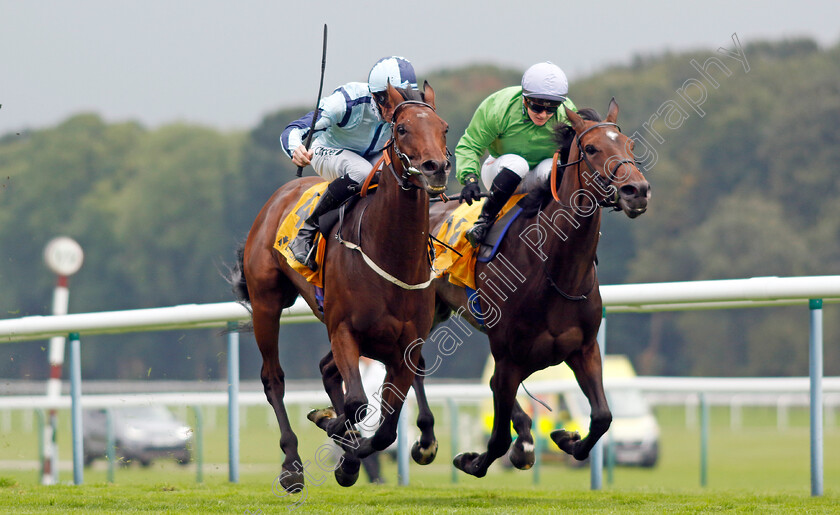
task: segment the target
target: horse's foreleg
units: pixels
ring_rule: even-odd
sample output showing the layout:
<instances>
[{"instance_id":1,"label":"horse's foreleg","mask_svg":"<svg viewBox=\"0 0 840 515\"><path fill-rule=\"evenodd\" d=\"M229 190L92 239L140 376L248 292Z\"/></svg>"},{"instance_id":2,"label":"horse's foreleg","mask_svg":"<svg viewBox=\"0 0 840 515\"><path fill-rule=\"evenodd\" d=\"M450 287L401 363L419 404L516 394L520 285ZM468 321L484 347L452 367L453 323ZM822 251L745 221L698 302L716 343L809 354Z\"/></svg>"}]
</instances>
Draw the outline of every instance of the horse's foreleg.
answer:
<instances>
[{"instance_id":1,"label":"horse's foreleg","mask_svg":"<svg viewBox=\"0 0 840 515\"><path fill-rule=\"evenodd\" d=\"M380 397L381 423L372 437L368 438L357 438L358 433L354 431L347 431L341 442L342 446L346 451L341 465L335 472L337 482L342 486L350 486L355 483L358 477L360 461L376 452L384 450L396 440L399 416L408 390L415 374L402 363L398 371L389 370L386 376L385 381L379 391L374 395ZM369 418L361 423L369 423Z\"/></svg>"},{"instance_id":2,"label":"horse's foreleg","mask_svg":"<svg viewBox=\"0 0 840 515\"><path fill-rule=\"evenodd\" d=\"M477 477L483 477L491 463L506 453L511 443L510 428L511 418L517 390L521 380L521 375L517 368L505 362L497 362L490 384L493 391L494 405L494 417L493 428L487 446L487 451L481 454L473 453L463 453L456 456L453 461L456 468Z\"/></svg>"},{"instance_id":3,"label":"horse's foreleg","mask_svg":"<svg viewBox=\"0 0 840 515\"><path fill-rule=\"evenodd\" d=\"M256 299L252 299L252 307L254 332L262 357L263 362L260 375L266 397L275 412L281 434L280 447L285 456L279 481L285 490L291 492L299 492L303 487L304 483L303 468L298 451L298 439L292 430L283 400L285 389L284 373L279 362L278 337L280 310L265 306ZM276 302L270 306L280 306Z\"/></svg>"},{"instance_id":4,"label":"horse's foreleg","mask_svg":"<svg viewBox=\"0 0 840 515\"><path fill-rule=\"evenodd\" d=\"M375 452L385 450L396 440L399 417L408 391L414 378L414 373L402 363L398 369L389 369L384 382L379 391L374 394L380 401L381 416L379 426L372 437L361 439L351 445L345 445L345 450L352 452L357 458L364 458ZM362 423L368 423L369 419Z\"/></svg>"},{"instance_id":5,"label":"horse's foreleg","mask_svg":"<svg viewBox=\"0 0 840 515\"><path fill-rule=\"evenodd\" d=\"M585 345L579 352L574 353L567 358L566 362L574 373L578 383L590 403L591 411L589 432L585 439L580 439L579 433L562 430L557 430L551 433L551 438L558 446L562 450L582 461L588 457L592 448L604 433L608 430L612 420L612 416L607 403L602 380L602 366L599 345L593 340L589 345Z\"/></svg>"},{"instance_id":6,"label":"horse's foreleg","mask_svg":"<svg viewBox=\"0 0 840 515\"><path fill-rule=\"evenodd\" d=\"M417 427L419 428L421 433L419 438L413 445L411 451L411 455L415 462L419 464L424 465L431 463L435 459L438 448L438 443L435 437L434 430L434 417L427 400L424 385L424 377L418 374L414 376L413 384L418 407ZM421 355L419 366L419 370L425 370L425 363Z\"/></svg>"},{"instance_id":7,"label":"horse's foreleg","mask_svg":"<svg viewBox=\"0 0 840 515\"><path fill-rule=\"evenodd\" d=\"M532 420L522 408L518 401L514 400L514 403L511 418L517 437L511 449L510 456L511 463L517 468L523 470L531 469L535 462L535 451L534 440L531 430Z\"/></svg>"}]
</instances>

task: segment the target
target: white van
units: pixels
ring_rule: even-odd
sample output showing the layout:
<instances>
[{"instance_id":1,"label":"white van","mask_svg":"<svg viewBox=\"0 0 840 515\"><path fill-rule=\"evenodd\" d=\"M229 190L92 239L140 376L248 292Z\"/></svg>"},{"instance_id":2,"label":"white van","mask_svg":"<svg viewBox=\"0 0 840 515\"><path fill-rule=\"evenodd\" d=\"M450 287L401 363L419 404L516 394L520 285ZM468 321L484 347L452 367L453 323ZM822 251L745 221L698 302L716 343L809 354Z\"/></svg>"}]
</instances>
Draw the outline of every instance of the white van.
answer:
<instances>
[{"instance_id":1,"label":"white van","mask_svg":"<svg viewBox=\"0 0 840 515\"><path fill-rule=\"evenodd\" d=\"M655 466L658 460L660 431L657 421L640 391L633 389L606 390L608 403L613 419L609 430L601 440L605 445L605 460L610 449L617 465ZM532 429L545 443L543 449L551 455L563 455L571 465L582 464L559 449L550 439L550 432L560 428L579 432L583 438L588 434L590 408L589 403L574 380L574 375L567 365L563 363L534 373L524 383L526 388L541 381L566 380L571 388L559 394L540 394L535 396L550 407L551 411L522 395L517 397L520 404L533 420ZM603 362L603 378L631 378L637 376L630 361L625 355L607 355ZM493 419L493 406L491 398L482 405L485 433L489 437ZM495 366L490 355L483 376L483 383L488 385ZM535 403L537 407L537 417L532 413Z\"/></svg>"}]
</instances>

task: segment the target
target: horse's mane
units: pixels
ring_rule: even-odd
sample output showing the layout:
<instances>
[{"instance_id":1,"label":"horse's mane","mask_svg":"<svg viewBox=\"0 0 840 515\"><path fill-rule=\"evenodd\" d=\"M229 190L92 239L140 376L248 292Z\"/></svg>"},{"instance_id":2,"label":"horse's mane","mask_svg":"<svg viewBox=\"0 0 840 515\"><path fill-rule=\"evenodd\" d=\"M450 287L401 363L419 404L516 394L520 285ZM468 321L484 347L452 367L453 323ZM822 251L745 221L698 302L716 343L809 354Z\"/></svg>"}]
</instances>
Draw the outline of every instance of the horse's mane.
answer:
<instances>
[{"instance_id":1,"label":"horse's mane","mask_svg":"<svg viewBox=\"0 0 840 515\"><path fill-rule=\"evenodd\" d=\"M527 218L533 217L553 198L550 189L550 180L546 180L545 182L540 184L523 199L520 204L523 209L523 215ZM562 123L558 123L553 129L555 141L560 152L559 163L567 163L571 146L574 140L575 132L570 125ZM590 108L581 108L577 112L583 119L596 122L603 121L597 110Z\"/></svg>"},{"instance_id":2,"label":"horse's mane","mask_svg":"<svg viewBox=\"0 0 840 515\"><path fill-rule=\"evenodd\" d=\"M554 128L554 138L557 145L561 152L561 160L563 163L567 162L568 154L572 143L574 139L575 133L571 126L567 124L559 123ZM580 108L577 112L583 119L596 122L601 122L602 118L596 110L591 108Z\"/></svg>"}]
</instances>

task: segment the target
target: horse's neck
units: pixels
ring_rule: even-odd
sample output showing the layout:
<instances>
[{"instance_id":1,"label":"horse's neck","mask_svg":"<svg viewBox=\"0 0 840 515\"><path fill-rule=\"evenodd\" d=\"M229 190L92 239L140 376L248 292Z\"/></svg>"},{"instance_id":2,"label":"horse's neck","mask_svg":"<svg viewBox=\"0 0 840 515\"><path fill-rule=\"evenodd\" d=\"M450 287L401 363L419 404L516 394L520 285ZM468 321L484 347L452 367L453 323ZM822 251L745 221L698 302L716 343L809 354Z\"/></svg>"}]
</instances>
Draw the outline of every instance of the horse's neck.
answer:
<instances>
[{"instance_id":1,"label":"horse's neck","mask_svg":"<svg viewBox=\"0 0 840 515\"><path fill-rule=\"evenodd\" d=\"M580 190L587 189L580 181L579 164L566 169L558 191L559 202L552 200L544 211L539 214L538 222L545 232L547 238L543 248L547 258L544 263L546 271L559 286L574 289L580 282L592 281L589 272L595 259L599 235L601 211L597 203L593 204L591 196L581 197ZM571 155L568 162L574 162Z\"/></svg>"},{"instance_id":2,"label":"horse's neck","mask_svg":"<svg viewBox=\"0 0 840 515\"><path fill-rule=\"evenodd\" d=\"M429 230L428 195L422 190L415 188L404 190L400 187L391 171L386 168L382 170L376 194L372 197L364 216L362 232L364 250L385 269L391 271L402 271L406 276L398 274L399 278L405 281L415 280L420 283L428 278L429 269L426 256Z\"/></svg>"}]
</instances>

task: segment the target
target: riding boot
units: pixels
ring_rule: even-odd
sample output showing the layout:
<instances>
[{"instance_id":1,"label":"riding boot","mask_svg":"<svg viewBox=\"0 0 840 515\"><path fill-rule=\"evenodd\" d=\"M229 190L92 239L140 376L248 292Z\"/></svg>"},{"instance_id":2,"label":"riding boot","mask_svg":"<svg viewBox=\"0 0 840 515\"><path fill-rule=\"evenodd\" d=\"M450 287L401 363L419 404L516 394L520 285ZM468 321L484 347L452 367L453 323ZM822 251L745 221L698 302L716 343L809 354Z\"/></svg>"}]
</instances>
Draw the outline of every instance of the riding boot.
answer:
<instances>
[{"instance_id":1,"label":"riding boot","mask_svg":"<svg viewBox=\"0 0 840 515\"><path fill-rule=\"evenodd\" d=\"M484 241L498 214L510 198L521 181L521 177L514 172L507 168L503 168L500 172L493 180L488 197L486 200L478 219L472 228L467 231L465 235L472 247L476 248Z\"/></svg>"},{"instance_id":2,"label":"riding boot","mask_svg":"<svg viewBox=\"0 0 840 515\"><path fill-rule=\"evenodd\" d=\"M314 240L319 230L319 220L321 216L338 207L358 191L358 183L346 175L329 184L319 201L308 218L304 222L297 235L289 244L289 248L297 261L308 266L311 270L316 271Z\"/></svg>"}]
</instances>

